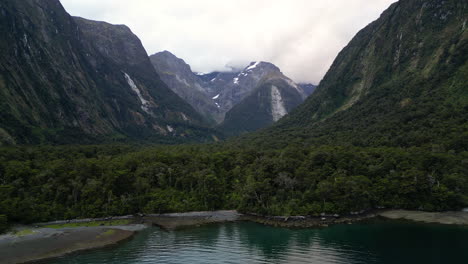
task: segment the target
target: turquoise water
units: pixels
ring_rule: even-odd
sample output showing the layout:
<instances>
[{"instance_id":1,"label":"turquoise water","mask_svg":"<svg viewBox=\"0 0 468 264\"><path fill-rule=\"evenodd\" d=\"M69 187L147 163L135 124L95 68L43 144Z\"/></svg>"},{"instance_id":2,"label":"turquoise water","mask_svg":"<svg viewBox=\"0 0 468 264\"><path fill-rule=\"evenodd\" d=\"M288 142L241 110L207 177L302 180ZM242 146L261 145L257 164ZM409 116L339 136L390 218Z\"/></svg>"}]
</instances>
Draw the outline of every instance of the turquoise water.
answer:
<instances>
[{"instance_id":1,"label":"turquoise water","mask_svg":"<svg viewBox=\"0 0 468 264\"><path fill-rule=\"evenodd\" d=\"M150 228L137 234L134 239L111 248L89 251L84 253L66 256L46 263L59 264L71 263L77 264L128 263L258 263L390 263L394 264L411 263L438 263L468 263L468 227L418 224L405 222L380 221L366 224L340 225L322 229L295 229L275 228L247 222L216 224L168 232L156 228Z\"/></svg>"}]
</instances>

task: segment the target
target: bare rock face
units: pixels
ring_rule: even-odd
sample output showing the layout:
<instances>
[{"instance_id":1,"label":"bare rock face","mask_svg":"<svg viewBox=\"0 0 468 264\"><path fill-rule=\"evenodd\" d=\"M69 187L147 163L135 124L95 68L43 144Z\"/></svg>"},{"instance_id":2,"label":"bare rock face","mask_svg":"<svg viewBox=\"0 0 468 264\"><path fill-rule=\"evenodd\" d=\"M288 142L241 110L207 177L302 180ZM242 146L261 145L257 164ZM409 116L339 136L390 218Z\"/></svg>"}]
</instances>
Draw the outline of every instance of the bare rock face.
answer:
<instances>
[{"instance_id":1,"label":"bare rock face","mask_svg":"<svg viewBox=\"0 0 468 264\"><path fill-rule=\"evenodd\" d=\"M218 128L228 135L233 136L257 130L271 125L279 120L303 102L304 98L302 94L287 80L280 78L270 79L263 82L252 92L244 99L227 112L225 120Z\"/></svg>"},{"instance_id":2,"label":"bare rock face","mask_svg":"<svg viewBox=\"0 0 468 264\"><path fill-rule=\"evenodd\" d=\"M126 26L119 26L78 18L74 18L67 14L58 0L26 0L22 1L7 0L0 2L0 31L2 35L0 42L0 90L2 94L0 98L0 143L38 143L42 142L65 143L77 143L121 139L167 141L211 138L211 132L204 128L203 118L164 84L154 70L140 41ZM167 130L168 125L173 131Z\"/></svg>"},{"instance_id":3,"label":"bare rock face","mask_svg":"<svg viewBox=\"0 0 468 264\"><path fill-rule=\"evenodd\" d=\"M294 89L305 99L307 96L303 90L290 79L283 74L277 66L267 62L253 62L238 73L229 73L229 75L221 73L214 77L210 82L211 90L217 91L216 97L216 102L225 113L232 109L236 105L246 98L263 83L269 80L277 79L281 79L288 83L291 88Z\"/></svg>"},{"instance_id":4,"label":"bare rock face","mask_svg":"<svg viewBox=\"0 0 468 264\"><path fill-rule=\"evenodd\" d=\"M309 95L303 88L284 75L277 66L267 62L252 62L242 70L231 72L214 72L206 74L197 74L192 71L189 65L168 51L165 51L149 56L154 67L163 80L171 89L188 102L201 114L207 118L215 121L223 132L228 135L236 135L240 133L249 132L269 125L277 121L305 99ZM272 88L272 81L280 83L277 88ZM264 93L264 85L268 86L269 93ZM259 101L268 101L268 107Z\"/></svg>"},{"instance_id":5,"label":"bare rock face","mask_svg":"<svg viewBox=\"0 0 468 264\"><path fill-rule=\"evenodd\" d=\"M197 77L192 71L189 65L168 51L163 51L150 56L150 59L155 69L165 83L177 94L187 102L209 121L214 124L219 122L222 120L223 114L212 99L204 81Z\"/></svg>"}]
</instances>

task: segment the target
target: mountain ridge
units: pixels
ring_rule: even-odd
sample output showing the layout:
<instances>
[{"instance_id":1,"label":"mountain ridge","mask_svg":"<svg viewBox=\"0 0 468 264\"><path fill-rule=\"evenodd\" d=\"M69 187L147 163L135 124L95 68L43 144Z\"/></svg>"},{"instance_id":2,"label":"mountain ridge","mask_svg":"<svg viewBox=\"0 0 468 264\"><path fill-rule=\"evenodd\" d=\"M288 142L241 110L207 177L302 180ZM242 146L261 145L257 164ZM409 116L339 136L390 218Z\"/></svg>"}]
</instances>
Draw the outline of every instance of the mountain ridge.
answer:
<instances>
[{"instance_id":1,"label":"mountain ridge","mask_svg":"<svg viewBox=\"0 0 468 264\"><path fill-rule=\"evenodd\" d=\"M0 30L5 37L0 43L0 84L3 95L0 99L0 141L11 144L64 143L78 143L133 139L142 140L150 139L156 142L167 142L199 137L211 138L201 117L188 105L176 95L161 81L152 67L140 40L125 26L70 17L58 1L31 0L19 1L5 0L0 6L2 16ZM167 127L172 127L172 133Z\"/></svg>"},{"instance_id":2,"label":"mountain ridge","mask_svg":"<svg viewBox=\"0 0 468 264\"><path fill-rule=\"evenodd\" d=\"M278 80L283 80L280 86L282 92L277 93L280 97L282 93L287 96L291 96L295 99L287 99L288 103L283 112L290 111L308 96L301 86L295 83L289 78L285 76L277 66L271 63L262 61L252 62L239 71L227 72L215 72L203 74L193 72L187 63L168 51L163 51L150 56L156 70L171 89L185 99L204 116L216 120L217 128L230 136L252 131L270 125L279 119L272 116L271 107L263 109L254 109L260 105L267 106L258 102L271 98L271 94L259 92L260 87L266 83ZM251 113L257 113L263 117L253 117ZM248 98L256 93L250 100ZM260 98L262 94L265 98Z\"/></svg>"},{"instance_id":3,"label":"mountain ridge","mask_svg":"<svg viewBox=\"0 0 468 264\"><path fill-rule=\"evenodd\" d=\"M375 21L359 32L339 54L316 90L306 101L272 128L265 131L263 135L253 135L251 139L258 140L263 137L274 138L286 145L283 134L287 134L304 139L313 144L352 144L360 146L397 146L446 145L446 147L458 149L457 144L465 145L467 117L463 113L466 109L468 96L465 87L467 72L467 45L468 34L463 25L467 19L467 5L459 1L436 1L402 0L392 5ZM444 134L450 139L444 141Z\"/></svg>"}]
</instances>

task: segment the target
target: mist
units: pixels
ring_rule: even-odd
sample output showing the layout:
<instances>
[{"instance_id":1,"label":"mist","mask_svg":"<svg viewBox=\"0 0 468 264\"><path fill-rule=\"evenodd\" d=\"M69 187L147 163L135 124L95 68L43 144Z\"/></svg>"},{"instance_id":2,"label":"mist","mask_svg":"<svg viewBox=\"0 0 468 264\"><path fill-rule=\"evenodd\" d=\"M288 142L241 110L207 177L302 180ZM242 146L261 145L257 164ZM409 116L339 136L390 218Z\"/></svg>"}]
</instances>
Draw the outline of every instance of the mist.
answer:
<instances>
[{"instance_id":1,"label":"mist","mask_svg":"<svg viewBox=\"0 0 468 264\"><path fill-rule=\"evenodd\" d=\"M252 61L266 61L274 63L288 76L297 82L307 82L318 84L339 52L352 38L358 31L377 18L394 0L340 0L322 1L300 0L237 0L233 1L205 0L177 0L171 1L151 0L60 0L71 15L118 24L126 24L139 37L148 53L153 54L160 51L167 50L186 61L197 72L227 71L234 67L244 67Z\"/></svg>"}]
</instances>

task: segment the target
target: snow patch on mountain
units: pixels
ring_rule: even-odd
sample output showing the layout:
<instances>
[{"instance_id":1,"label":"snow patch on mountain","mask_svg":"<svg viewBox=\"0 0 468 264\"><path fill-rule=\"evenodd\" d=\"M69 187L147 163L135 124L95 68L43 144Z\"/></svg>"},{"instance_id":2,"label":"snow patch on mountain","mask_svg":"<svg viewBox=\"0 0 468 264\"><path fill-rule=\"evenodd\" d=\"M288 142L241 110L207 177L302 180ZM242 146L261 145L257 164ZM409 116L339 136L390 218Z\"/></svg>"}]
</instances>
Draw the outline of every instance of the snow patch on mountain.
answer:
<instances>
[{"instance_id":1,"label":"snow patch on mountain","mask_svg":"<svg viewBox=\"0 0 468 264\"><path fill-rule=\"evenodd\" d=\"M131 88L137 95L141 102L141 106L142 110L149 114L152 114L150 110L149 111L150 102L143 98L143 97L140 90L139 89L135 83L127 73L123 72L124 74L124 76L127 82Z\"/></svg>"},{"instance_id":2,"label":"snow patch on mountain","mask_svg":"<svg viewBox=\"0 0 468 264\"><path fill-rule=\"evenodd\" d=\"M245 70L247 71L252 70L258 66L261 62L259 61L257 62L256 62L252 65L246 68Z\"/></svg>"},{"instance_id":3,"label":"snow patch on mountain","mask_svg":"<svg viewBox=\"0 0 468 264\"><path fill-rule=\"evenodd\" d=\"M215 100L219 98L220 94L217 95L212 98L214 100Z\"/></svg>"},{"instance_id":4,"label":"snow patch on mountain","mask_svg":"<svg viewBox=\"0 0 468 264\"><path fill-rule=\"evenodd\" d=\"M271 90L271 110L273 121L275 122L277 121L287 114L283 99L279 90L276 86L272 85Z\"/></svg>"}]
</instances>

